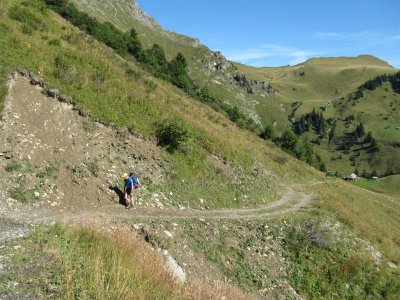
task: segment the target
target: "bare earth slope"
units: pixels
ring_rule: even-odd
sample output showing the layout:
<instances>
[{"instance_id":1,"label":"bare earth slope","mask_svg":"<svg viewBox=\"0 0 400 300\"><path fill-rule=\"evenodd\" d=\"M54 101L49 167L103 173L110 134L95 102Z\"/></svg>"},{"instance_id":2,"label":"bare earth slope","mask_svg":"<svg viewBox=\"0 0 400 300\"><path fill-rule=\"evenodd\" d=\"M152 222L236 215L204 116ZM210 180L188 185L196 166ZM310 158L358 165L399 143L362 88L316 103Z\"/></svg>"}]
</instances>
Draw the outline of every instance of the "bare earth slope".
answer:
<instances>
[{"instance_id":1,"label":"bare earth slope","mask_svg":"<svg viewBox=\"0 0 400 300\"><path fill-rule=\"evenodd\" d=\"M133 212L124 210L118 194L119 174L132 166L142 174L150 174L149 183L160 182L164 171L157 163L160 159L157 155L157 148L154 142L146 141L126 135L122 141L115 130L94 122L89 126L95 126L94 133L84 129L88 120L78 115L71 105L59 102L43 94L41 88L30 84L27 78L15 74L10 83L10 91L7 101L0 136L5 146L4 153L11 153L13 158L0 160L0 171L1 175L0 188L1 221L0 229L3 237L9 236L12 230L16 236L25 231L27 224L60 221L84 220L88 217L108 217L174 219L205 218L216 219L267 218L295 211L307 205L311 197L288 187L280 200L263 207L246 209L202 210L179 210L172 207L168 208L158 202L152 203L140 201L149 194L145 184L139 192L139 207ZM25 200L32 203L27 206L10 197L10 191L19 188L28 195L33 194L32 199ZM115 159L124 154L123 160L133 162L128 167ZM96 164L95 174L91 173L90 164ZM20 166L11 172L6 166ZM131 158L133 151L138 159ZM24 225L15 226L16 222Z\"/></svg>"}]
</instances>

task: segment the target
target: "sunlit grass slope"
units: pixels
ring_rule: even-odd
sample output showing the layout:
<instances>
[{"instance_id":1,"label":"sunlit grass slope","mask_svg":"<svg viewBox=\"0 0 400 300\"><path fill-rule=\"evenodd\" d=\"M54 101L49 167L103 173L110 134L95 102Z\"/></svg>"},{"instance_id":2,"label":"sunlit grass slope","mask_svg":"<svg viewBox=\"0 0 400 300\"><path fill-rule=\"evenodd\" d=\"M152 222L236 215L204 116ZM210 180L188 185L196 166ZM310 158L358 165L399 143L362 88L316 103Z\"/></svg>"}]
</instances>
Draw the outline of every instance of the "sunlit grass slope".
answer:
<instances>
[{"instance_id":1,"label":"sunlit grass slope","mask_svg":"<svg viewBox=\"0 0 400 300\"><path fill-rule=\"evenodd\" d=\"M391 194L400 195L400 175L393 175L385 177L381 178L377 179L379 180L365 179L360 179L356 181L352 182L353 184L378 193L387 194Z\"/></svg>"},{"instance_id":2,"label":"sunlit grass slope","mask_svg":"<svg viewBox=\"0 0 400 300\"><path fill-rule=\"evenodd\" d=\"M237 63L238 68L254 78L260 77L271 83L280 93L282 97L299 101L327 101L345 96L353 91L360 85L366 81L373 78L378 75L386 73L393 73L397 70L385 62L373 56L367 55L363 55L356 57L315 58L294 66L256 68L243 65Z\"/></svg>"},{"instance_id":3,"label":"sunlit grass slope","mask_svg":"<svg viewBox=\"0 0 400 300\"><path fill-rule=\"evenodd\" d=\"M120 300L143 299L208 299L215 298L222 294L232 299L250 299L250 296L245 294L235 287L226 284L224 287L215 285L212 288L200 281L182 284L176 281L166 267L163 255L153 249L138 236L124 227L107 234L98 229L83 227L68 227L57 224L46 228L38 227L32 234L23 240L9 241L7 247L14 248L10 261L13 265L13 269L8 275L0 274L0 283L10 280L21 282L19 286L19 295L24 294L36 299L43 299L49 297L57 299L111 299ZM7 291L4 285L0 285L0 294Z\"/></svg>"},{"instance_id":4,"label":"sunlit grass slope","mask_svg":"<svg viewBox=\"0 0 400 300\"><path fill-rule=\"evenodd\" d=\"M179 118L192 135L186 152L176 151L172 154L162 151L165 155L165 160L171 164L171 171L167 179L168 185L156 188L174 192L177 203L191 204L198 203L198 197L203 198L209 206L237 206L268 202L277 197L279 192L278 185L285 183L299 181L319 175L312 169L290 157L272 144L261 140L252 133L240 129L221 114L217 113L207 106L189 98L180 90L165 82L152 77L135 64L130 57L123 58L117 55L111 50L75 28L54 13L48 10L38 1L27 1L10 0L1 3L0 40L0 71L2 75L2 87L4 95L6 76L21 67L25 68L43 77L50 85L73 97L82 110L93 118L113 123L119 129L127 128L134 133L154 140L157 124L171 118ZM17 12L30 16L18 22L17 17L10 18L10 11ZM309 170L304 177L304 169Z\"/></svg>"},{"instance_id":5,"label":"sunlit grass slope","mask_svg":"<svg viewBox=\"0 0 400 300\"><path fill-rule=\"evenodd\" d=\"M380 175L387 173L398 173L400 169L400 150L399 146L400 136L400 95L394 92L389 83L384 83L382 86L373 91L364 90L363 97L355 101L348 97L333 101L322 110L315 106L316 111L323 112L324 118L331 118L336 120L335 133L335 138L329 143L328 132L323 139L319 138L317 134L312 129L307 135L310 140L320 139L318 146L319 153L330 171L336 171L342 176L347 175L356 170L362 175L368 177L374 170ZM379 151L371 151L366 144L361 143L365 136L359 138L356 144L349 149L342 149L340 145L345 137L351 135L359 124L363 124L365 133L370 132L379 146ZM299 109L296 113L296 117L299 119L301 115L307 111ZM331 130L332 126L328 126L328 130ZM353 120L349 120L350 116Z\"/></svg>"},{"instance_id":6,"label":"sunlit grass slope","mask_svg":"<svg viewBox=\"0 0 400 300\"><path fill-rule=\"evenodd\" d=\"M324 184L304 187L305 191L314 195L316 202L315 210L306 215L300 215L287 221L292 225L284 239L285 254L292 263L290 281L294 287L310 298L371 299L397 299L400 293L400 242L398 231L400 224L400 197L389 197L368 191L344 181L333 180Z\"/></svg>"},{"instance_id":7,"label":"sunlit grass slope","mask_svg":"<svg viewBox=\"0 0 400 300\"><path fill-rule=\"evenodd\" d=\"M337 102L347 98L351 94L364 82L382 74L389 74L397 71L387 63L371 55L361 55L357 57L347 57L315 58L294 66L256 68L236 63L220 70L213 67L219 64L219 56L205 46L196 43L194 39L164 30L153 20L147 16L139 15L134 16L131 8L132 1L124 0L112 1L91 1L73 0L79 8L102 20L111 22L123 30L136 29L143 44L149 46L155 43L160 44L165 50L168 57L173 58L178 51L182 52L188 61L190 76L203 86L207 86L212 92L224 101L239 107L241 111L254 118L262 126L273 125L277 134L282 134L286 129L291 128L290 118L294 102L301 103L294 116L299 117L303 114L311 112L313 108L317 110L324 108L324 118L340 118L337 107ZM364 154L356 166L349 161L353 153L341 153L337 151L337 145L314 145L317 151L331 171L346 174L358 168L360 172L364 169L370 173L375 169L382 174L387 170L388 157L397 157L396 151L386 142L382 146L382 155ZM388 135L389 131L394 132L395 124L390 124L393 129L387 130L387 124L381 121L375 103L379 101L379 97L373 95L363 102L373 111L368 120L368 130L374 133L379 142L385 140L390 143L396 140L396 133ZM238 84L234 78L239 73L243 74L251 86L253 80L262 81L273 88L274 93L267 95L263 94L253 86L255 93L249 92ZM347 108L360 114L363 109L362 104L354 108ZM338 127L338 133L346 132ZM336 156L343 159L335 160ZM397 164L394 169L399 170Z\"/></svg>"}]
</instances>

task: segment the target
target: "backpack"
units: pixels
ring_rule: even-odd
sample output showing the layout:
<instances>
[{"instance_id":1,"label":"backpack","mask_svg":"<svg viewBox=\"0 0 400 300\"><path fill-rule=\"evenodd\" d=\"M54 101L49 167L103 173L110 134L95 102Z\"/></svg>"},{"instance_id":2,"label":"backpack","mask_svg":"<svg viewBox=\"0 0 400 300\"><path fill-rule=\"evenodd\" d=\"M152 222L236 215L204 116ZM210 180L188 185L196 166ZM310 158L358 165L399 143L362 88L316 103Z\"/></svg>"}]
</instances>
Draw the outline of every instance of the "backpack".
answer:
<instances>
[{"instance_id":1,"label":"backpack","mask_svg":"<svg viewBox=\"0 0 400 300\"><path fill-rule=\"evenodd\" d=\"M138 179L136 174L134 173L130 173L130 178L132 178L135 190L136 189L140 188L139 187L139 179Z\"/></svg>"}]
</instances>

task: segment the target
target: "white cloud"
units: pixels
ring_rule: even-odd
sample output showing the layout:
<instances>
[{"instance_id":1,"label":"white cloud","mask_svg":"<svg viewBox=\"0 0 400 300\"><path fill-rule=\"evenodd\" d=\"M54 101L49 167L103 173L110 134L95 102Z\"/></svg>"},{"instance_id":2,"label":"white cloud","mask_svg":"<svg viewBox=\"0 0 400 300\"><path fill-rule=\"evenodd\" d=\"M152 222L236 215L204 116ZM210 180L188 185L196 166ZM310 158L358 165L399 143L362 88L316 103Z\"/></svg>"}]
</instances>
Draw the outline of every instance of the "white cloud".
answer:
<instances>
[{"instance_id":1,"label":"white cloud","mask_svg":"<svg viewBox=\"0 0 400 300\"><path fill-rule=\"evenodd\" d=\"M317 32L313 35L316 37L326 37L330 38L334 37L338 37L342 35L342 33L336 32Z\"/></svg>"},{"instance_id":2,"label":"white cloud","mask_svg":"<svg viewBox=\"0 0 400 300\"><path fill-rule=\"evenodd\" d=\"M268 58L281 59L283 58L291 64L297 64L303 62L308 59L324 53L317 51L301 50L283 46L271 44L267 44L259 47L258 48L244 49L236 51L228 51L224 52L229 60L230 60L242 63L247 63L251 61L258 60L262 60Z\"/></svg>"},{"instance_id":3,"label":"white cloud","mask_svg":"<svg viewBox=\"0 0 400 300\"><path fill-rule=\"evenodd\" d=\"M316 38L335 39L351 39L359 37L370 36L368 35L373 35L373 33L366 31L362 31L358 32L316 32L312 35Z\"/></svg>"}]
</instances>

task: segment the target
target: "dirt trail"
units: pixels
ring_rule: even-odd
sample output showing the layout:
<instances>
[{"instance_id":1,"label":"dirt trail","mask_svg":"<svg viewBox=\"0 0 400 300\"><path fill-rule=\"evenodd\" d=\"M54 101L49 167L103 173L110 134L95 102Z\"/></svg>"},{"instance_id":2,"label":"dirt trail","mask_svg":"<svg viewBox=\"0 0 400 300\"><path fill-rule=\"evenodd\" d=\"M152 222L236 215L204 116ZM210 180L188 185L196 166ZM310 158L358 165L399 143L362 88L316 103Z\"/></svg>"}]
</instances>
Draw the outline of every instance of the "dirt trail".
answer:
<instances>
[{"instance_id":1,"label":"dirt trail","mask_svg":"<svg viewBox=\"0 0 400 300\"><path fill-rule=\"evenodd\" d=\"M195 210L188 208L178 209L167 202L160 206L150 207L145 199L135 210L127 211L120 203L116 203L117 192L109 188L121 180L117 171L126 168L125 164L117 161L135 161L135 167L140 174L149 174L148 180L154 183L160 183L165 176L166 162L161 162L155 143L131 136L122 135L111 128L98 124L93 129L87 127L92 125L79 115L72 105L61 103L50 97L45 97L43 88L31 84L26 77L15 74L9 82L9 93L0 126L0 139L2 143L0 162L0 245L7 239L24 235L36 224L47 224L59 221L67 223L83 223L95 219L152 219L167 220L190 219L240 219L271 218L297 211L307 206L311 200L310 196L296 190L302 186L286 187L280 199L263 207L252 208L207 210ZM22 186L34 196L34 191L40 196L40 200L32 205L22 205L9 197L8 190ZM94 176L86 175L88 162L96 162L99 175ZM11 162L17 163L18 171L5 171ZM146 195L152 194L144 188L139 194ZM5 159L4 153L12 153L11 159ZM49 163L52 168L48 169Z\"/></svg>"},{"instance_id":2,"label":"dirt trail","mask_svg":"<svg viewBox=\"0 0 400 300\"><path fill-rule=\"evenodd\" d=\"M109 221L117 219L129 221L149 219L166 220L201 219L268 219L277 217L307 208L311 200L311 196L305 194L297 191L291 187L287 187L285 193L279 200L264 206L256 208L234 209L199 210L187 209L183 210L171 209L151 209L140 207L129 211L119 204L109 205L87 210L67 210L45 207L31 208L33 207L25 207L18 210L0 214L0 245L8 239L25 236L35 225L42 224L48 225L57 222L61 222L67 224L80 224L89 225L95 220Z\"/></svg>"},{"instance_id":3,"label":"dirt trail","mask_svg":"<svg viewBox=\"0 0 400 300\"><path fill-rule=\"evenodd\" d=\"M282 198L263 206L252 208L224 209L205 209L206 199L202 209L194 209L182 206L178 208L173 205L173 191L153 193L164 184L169 171L169 162L160 155L160 151L155 142L131 135L94 122L80 116L76 107L54 96L48 98L45 94L55 94L37 85L32 85L26 77L15 74L9 82L9 93L6 100L3 115L0 119L0 250L4 248L7 240L26 236L38 224L48 225L57 222L67 224L78 224L110 230L122 221L136 225L147 220L161 221L196 220L236 220L269 219L297 212L308 207L312 197L300 191L303 185L294 185L282 187ZM171 245L170 251L186 268L187 274L208 274L209 280L224 280L222 274L207 262L199 263L202 258L186 250L186 240ZM146 174L144 180L153 190L146 189L146 184L135 194L137 209L127 211L124 207L124 201L120 199L122 191L118 188L121 178L120 170L131 168L131 163L139 174ZM282 257L261 257L273 270L271 278L277 278L283 272L285 264ZM288 290L288 283L281 283L284 287ZM0 254L0 270L3 268ZM296 295L293 289L291 294Z\"/></svg>"}]
</instances>

